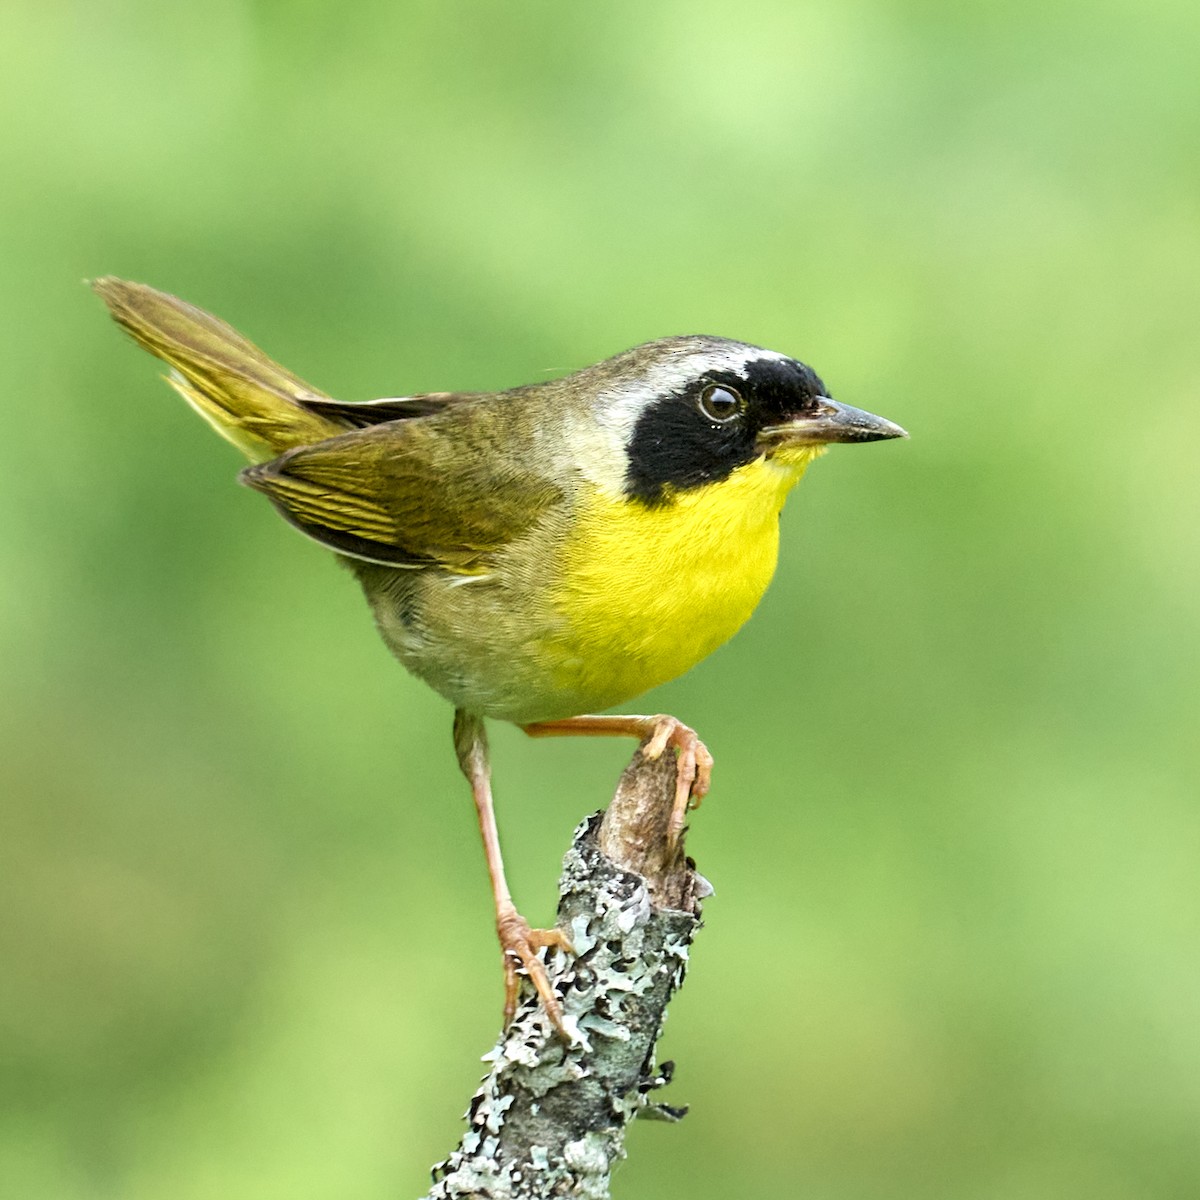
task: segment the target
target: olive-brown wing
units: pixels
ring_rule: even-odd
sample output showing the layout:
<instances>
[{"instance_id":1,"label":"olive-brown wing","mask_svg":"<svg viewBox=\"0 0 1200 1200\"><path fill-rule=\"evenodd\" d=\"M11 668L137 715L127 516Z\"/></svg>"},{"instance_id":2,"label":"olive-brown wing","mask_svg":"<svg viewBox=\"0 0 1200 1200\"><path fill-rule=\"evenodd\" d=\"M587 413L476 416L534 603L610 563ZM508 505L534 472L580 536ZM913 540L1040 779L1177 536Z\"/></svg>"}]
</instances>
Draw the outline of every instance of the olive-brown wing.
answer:
<instances>
[{"instance_id":1,"label":"olive-brown wing","mask_svg":"<svg viewBox=\"0 0 1200 1200\"><path fill-rule=\"evenodd\" d=\"M240 477L247 485L267 495L287 520L316 541L344 555L398 567L441 567L464 575L486 571L489 556L528 530L562 496L559 488L520 462L520 440L502 416L485 403L458 405L434 416L381 423L293 450L275 459L246 469Z\"/></svg>"}]
</instances>

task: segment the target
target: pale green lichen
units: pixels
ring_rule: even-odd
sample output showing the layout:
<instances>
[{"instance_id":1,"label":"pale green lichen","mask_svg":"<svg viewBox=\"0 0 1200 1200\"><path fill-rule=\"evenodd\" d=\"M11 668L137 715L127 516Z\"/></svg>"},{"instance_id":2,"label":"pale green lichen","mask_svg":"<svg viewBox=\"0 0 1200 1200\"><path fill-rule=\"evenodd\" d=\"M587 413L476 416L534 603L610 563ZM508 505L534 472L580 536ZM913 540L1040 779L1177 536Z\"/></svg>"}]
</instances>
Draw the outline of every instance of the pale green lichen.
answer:
<instances>
[{"instance_id":1,"label":"pale green lichen","mask_svg":"<svg viewBox=\"0 0 1200 1200\"><path fill-rule=\"evenodd\" d=\"M662 1027L667 1000L684 979L690 942L699 926L698 904L694 913L654 908L645 881L612 865L596 848L597 816L581 824L564 862L558 923L568 930L577 955L554 952L547 966L575 1036L568 1047L559 1039L533 995L527 995L513 1022L484 1060L491 1065L467 1112L469 1128L456 1152L434 1170L435 1183L426 1200L474 1197L490 1200L571 1196L607 1200L612 1166L624 1156L624 1132L629 1121L640 1114L676 1121L684 1110L653 1103L650 1094L671 1079L671 1063L656 1071L653 1051ZM698 877L695 896L712 892Z\"/></svg>"}]
</instances>

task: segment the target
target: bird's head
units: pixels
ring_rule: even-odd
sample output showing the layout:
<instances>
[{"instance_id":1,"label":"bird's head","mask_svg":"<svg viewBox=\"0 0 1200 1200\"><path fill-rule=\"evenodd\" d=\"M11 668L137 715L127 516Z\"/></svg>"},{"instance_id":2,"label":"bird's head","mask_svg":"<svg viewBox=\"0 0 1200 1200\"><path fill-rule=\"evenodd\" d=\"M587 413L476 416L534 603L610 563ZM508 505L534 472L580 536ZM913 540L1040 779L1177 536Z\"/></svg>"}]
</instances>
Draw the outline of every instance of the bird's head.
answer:
<instances>
[{"instance_id":1,"label":"bird's head","mask_svg":"<svg viewBox=\"0 0 1200 1200\"><path fill-rule=\"evenodd\" d=\"M819 377L809 366L782 354L731 340L705 336L683 336L646 343L590 369L596 418L622 440L625 459L624 493L649 505L665 503L675 494L723 480L739 468L761 459L798 477L808 463L833 442L865 442L908 436L900 425L833 400Z\"/></svg>"}]
</instances>

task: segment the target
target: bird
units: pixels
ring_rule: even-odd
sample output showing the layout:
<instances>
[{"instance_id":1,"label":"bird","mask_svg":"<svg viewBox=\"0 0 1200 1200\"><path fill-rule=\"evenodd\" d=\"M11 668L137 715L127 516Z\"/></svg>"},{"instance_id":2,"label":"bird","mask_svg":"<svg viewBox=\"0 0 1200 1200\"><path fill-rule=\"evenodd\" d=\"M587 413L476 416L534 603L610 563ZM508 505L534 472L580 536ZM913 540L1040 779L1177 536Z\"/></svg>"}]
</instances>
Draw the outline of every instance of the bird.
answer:
<instances>
[{"instance_id":1,"label":"bird","mask_svg":"<svg viewBox=\"0 0 1200 1200\"><path fill-rule=\"evenodd\" d=\"M709 791L713 758L694 730L672 716L606 713L686 671L730 638L752 614L775 572L783 502L811 463L830 446L908 437L898 424L834 400L813 368L783 353L718 336L686 335L652 340L565 376L492 392L435 392L363 401L336 400L280 366L226 322L168 293L110 276L91 283L121 328L169 367L167 382L249 461L239 480L268 498L288 524L336 555L358 579L384 643L404 667L452 704L455 756L472 789L491 885L504 972L506 1026L514 1016L522 967L557 1033L571 1037L539 950L573 950L562 929L533 929L517 909L506 881L494 808L485 720L509 721L531 735L622 735L642 739L647 757L676 754L676 787L667 838L677 844L687 813Z\"/></svg>"}]
</instances>

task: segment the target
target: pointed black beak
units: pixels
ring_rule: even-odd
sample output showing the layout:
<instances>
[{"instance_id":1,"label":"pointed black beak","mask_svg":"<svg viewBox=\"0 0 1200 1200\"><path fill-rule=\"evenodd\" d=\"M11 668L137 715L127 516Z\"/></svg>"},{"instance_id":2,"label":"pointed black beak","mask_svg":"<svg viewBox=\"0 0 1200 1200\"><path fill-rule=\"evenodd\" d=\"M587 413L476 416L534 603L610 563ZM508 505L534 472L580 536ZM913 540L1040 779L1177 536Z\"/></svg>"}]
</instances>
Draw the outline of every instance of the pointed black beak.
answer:
<instances>
[{"instance_id":1,"label":"pointed black beak","mask_svg":"<svg viewBox=\"0 0 1200 1200\"><path fill-rule=\"evenodd\" d=\"M910 436L903 428L883 418L822 396L817 398L814 408L783 423L763 428L758 435L759 447L765 451L784 446L814 445L876 441Z\"/></svg>"}]
</instances>

